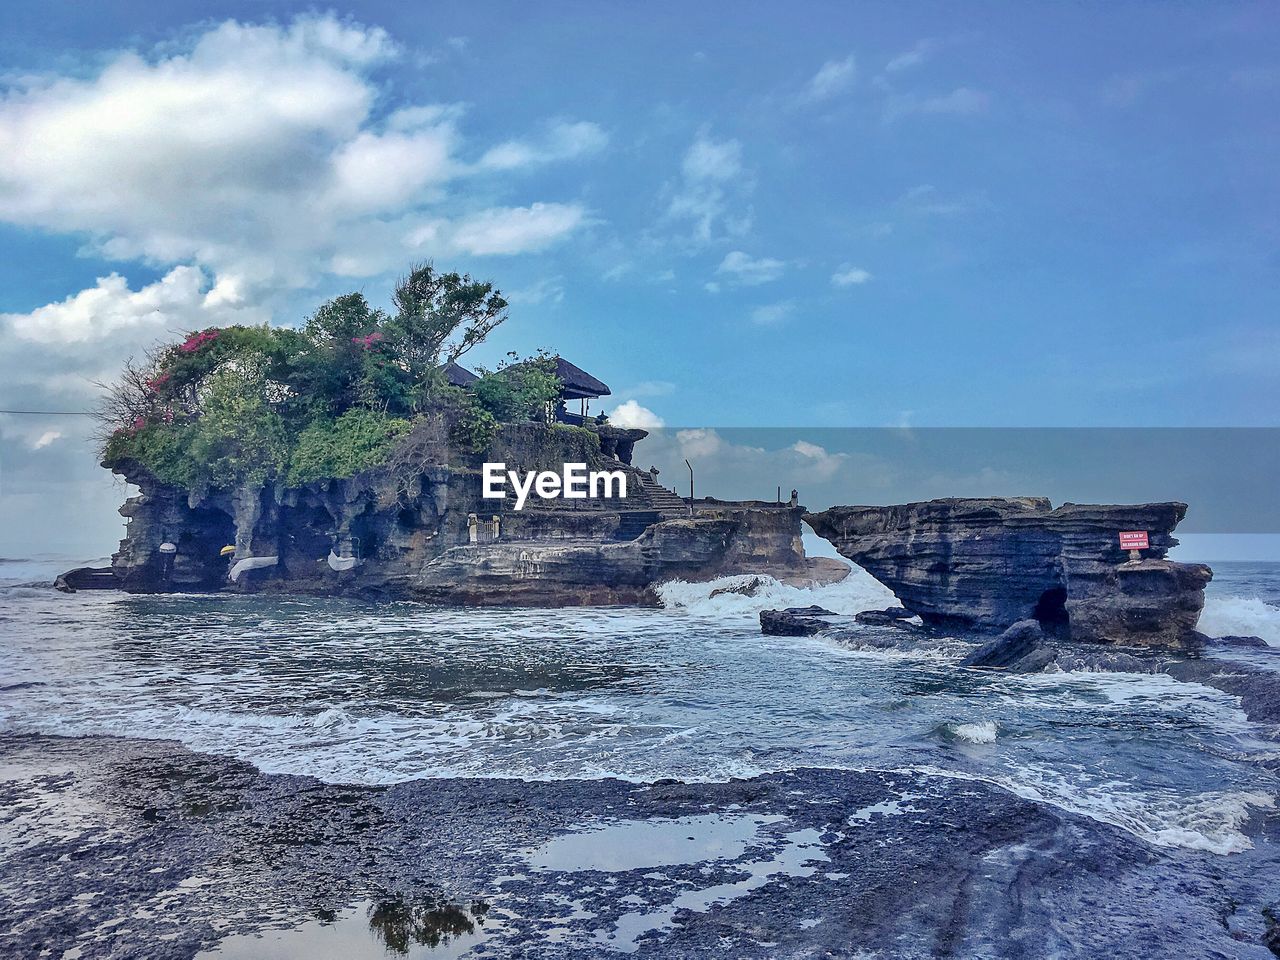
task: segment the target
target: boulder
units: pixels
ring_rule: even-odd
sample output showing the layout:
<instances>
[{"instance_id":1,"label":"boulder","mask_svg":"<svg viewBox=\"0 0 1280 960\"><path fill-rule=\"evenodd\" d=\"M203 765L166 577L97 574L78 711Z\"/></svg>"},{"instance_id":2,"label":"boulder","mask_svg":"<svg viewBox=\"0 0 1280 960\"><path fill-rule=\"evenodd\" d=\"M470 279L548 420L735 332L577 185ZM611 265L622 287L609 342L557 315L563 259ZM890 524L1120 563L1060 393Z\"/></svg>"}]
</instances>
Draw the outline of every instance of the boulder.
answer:
<instances>
[{"instance_id":1,"label":"boulder","mask_svg":"<svg viewBox=\"0 0 1280 960\"><path fill-rule=\"evenodd\" d=\"M765 610L760 612L759 617L762 631L765 635L784 636L804 636L813 635L831 626L825 618L837 616L834 612L816 606L786 608L782 610Z\"/></svg>"},{"instance_id":2,"label":"boulder","mask_svg":"<svg viewBox=\"0 0 1280 960\"><path fill-rule=\"evenodd\" d=\"M752 577L740 584L715 589L708 595L712 598L722 595L731 594L753 597L769 582L760 577Z\"/></svg>"},{"instance_id":3,"label":"boulder","mask_svg":"<svg viewBox=\"0 0 1280 960\"><path fill-rule=\"evenodd\" d=\"M1023 619L1034 619L1060 639L1179 648L1197 646L1195 627L1203 602L1203 588L1213 575L1207 565L1170 562L1165 555L1178 542L1170 534L1185 514L1186 504L1172 502L1131 505L1063 505L1055 509L1046 498L946 499L884 507L864 506L837 507L805 517L810 526L851 560L893 591L905 608L929 624L950 629L1002 630ZM1121 530L1146 530L1152 547L1135 563L1117 542Z\"/></svg>"},{"instance_id":4,"label":"boulder","mask_svg":"<svg viewBox=\"0 0 1280 960\"><path fill-rule=\"evenodd\" d=\"M913 618L916 615L902 606L885 608L880 610L868 610L857 613L854 618L857 623L880 626L891 626L900 624Z\"/></svg>"},{"instance_id":5,"label":"boulder","mask_svg":"<svg viewBox=\"0 0 1280 960\"><path fill-rule=\"evenodd\" d=\"M982 645L968 655L960 662L960 666L1002 670L1013 673L1027 673L1040 672L1055 662L1056 654L1047 644L1045 634L1037 620L1024 620L1015 623L995 638Z\"/></svg>"},{"instance_id":6,"label":"boulder","mask_svg":"<svg viewBox=\"0 0 1280 960\"><path fill-rule=\"evenodd\" d=\"M1261 637L1255 636L1227 635L1215 638L1207 638L1209 643L1218 646L1238 648L1271 649L1271 645Z\"/></svg>"},{"instance_id":7,"label":"boulder","mask_svg":"<svg viewBox=\"0 0 1280 960\"><path fill-rule=\"evenodd\" d=\"M55 580L54 587L61 592L70 593L82 590L112 590L120 588L120 582L110 567L101 568L79 567L62 573Z\"/></svg>"}]
</instances>

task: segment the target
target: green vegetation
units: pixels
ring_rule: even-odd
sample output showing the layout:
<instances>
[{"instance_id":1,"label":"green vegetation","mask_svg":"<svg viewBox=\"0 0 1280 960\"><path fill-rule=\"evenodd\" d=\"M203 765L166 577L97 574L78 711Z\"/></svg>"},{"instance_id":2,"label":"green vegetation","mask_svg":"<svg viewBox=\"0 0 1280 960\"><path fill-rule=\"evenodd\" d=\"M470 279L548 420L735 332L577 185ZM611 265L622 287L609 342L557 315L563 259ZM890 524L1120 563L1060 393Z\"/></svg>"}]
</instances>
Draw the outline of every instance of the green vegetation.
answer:
<instances>
[{"instance_id":1,"label":"green vegetation","mask_svg":"<svg viewBox=\"0 0 1280 960\"><path fill-rule=\"evenodd\" d=\"M385 462L400 441L424 417L443 418L452 447L469 454L485 449L501 423L549 419L561 386L553 358L542 354L520 363L514 356L465 390L449 385L445 370L505 320L507 303L493 286L456 273L441 274L428 264L414 268L394 289L394 314L372 307L359 292L338 297L322 305L300 329L238 326L192 332L184 341L155 350L142 364L128 363L120 381L110 388L100 413L103 461L108 467L135 460L163 481L191 489L260 486L275 478L295 487L328 478L345 478Z\"/></svg>"},{"instance_id":2,"label":"green vegetation","mask_svg":"<svg viewBox=\"0 0 1280 960\"><path fill-rule=\"evenodd\" d=\"M290 458L287 481L290 486L300 486L327 478L348 478L369 467L385 461L399 439L411 429L411 421L401 418L392 418L378 411L357 408L348 411L333 422L315 421L305 428L299 436Z\"/></svg>"}]
</instances>

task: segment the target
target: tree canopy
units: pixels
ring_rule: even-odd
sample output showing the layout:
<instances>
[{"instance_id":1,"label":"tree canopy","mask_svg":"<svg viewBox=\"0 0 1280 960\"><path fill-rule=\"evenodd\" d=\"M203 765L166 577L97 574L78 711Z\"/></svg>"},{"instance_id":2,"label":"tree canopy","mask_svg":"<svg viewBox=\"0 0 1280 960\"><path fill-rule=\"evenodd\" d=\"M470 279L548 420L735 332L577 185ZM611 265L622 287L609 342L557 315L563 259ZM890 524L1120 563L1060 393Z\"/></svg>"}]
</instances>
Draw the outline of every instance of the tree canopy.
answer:
<instances>
[{"instance_id":1,"label":"tree canopy","mask_svg":"<svg viewBox=\"0 0 1280 960\"><path fill-rule=\"evenodd\" d=\"M486 445L499 423L545 418L560 390L553 357L543 354L522 363L514 356L464 391L449 384L443 369L480 343L507 318L507 302L493 285L458 273L440 273L429 263L415 267L394 287L392 313L372 306L360 292L337 297L320 306L299 328L234 326L190 332L183 341L158 347L141 362L128 363L119 381L108 388L99 416L105 465L113 466L129 459L142 463L161 480L187 487L230 488L280 478L293 485L353 474L381 462L417 419L434 415L447 418L457 446L474 451Z\"/></svg>"}]
</instances>

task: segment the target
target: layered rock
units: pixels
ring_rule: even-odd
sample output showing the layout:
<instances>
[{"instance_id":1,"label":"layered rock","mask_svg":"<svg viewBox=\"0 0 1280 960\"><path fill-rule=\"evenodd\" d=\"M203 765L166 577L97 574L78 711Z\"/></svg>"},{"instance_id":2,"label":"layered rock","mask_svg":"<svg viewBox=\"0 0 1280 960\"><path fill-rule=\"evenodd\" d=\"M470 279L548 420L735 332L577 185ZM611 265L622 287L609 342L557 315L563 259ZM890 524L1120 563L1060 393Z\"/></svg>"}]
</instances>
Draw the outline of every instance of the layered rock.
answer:
<instances>
[{"instance_id":1,"label":"layered rock","mask_svg":"<svg viewBox=\"0 0 1280 960\"><path fill-rule=\"evenodd\" d=\"M1178 542L1170 534L1186 512L1186 504L1096 505L1065 504L1055 510L1046 498L941 499L893 506L835 507L805 518L814 530L895 593L904 606L929 624L962 629L998 630L1025 619L1035 619L1055 634L1075 640L1162 646L1190 646L1196 641L1195 627L1203 604L1203 588L1213 575L1206 565L1170 562L1165 555ZM1133 563L1117 544L1121 530L1147 530L1151 547L1144 558Z\"/></svg>"},{"instance_id":2,"label":"layered rock","mask_svg":"<svg viewBox=\"0 0 1280 960\"><path fill-rule=\"evenodd\" d=\"M822 632L831 626L831 619L839 615L816 605L805 607L794 607L777 610L763 610L758 614L763 634L777 636L809 636Z\"/></svg>"},{"instance_id":3,"label":"layered rock","mask_svg":"<svg viewBox=\"0 0 1280 960\"><path fill-rule=\"evenodd\" d=\"M342 593L451 603L559 605L656 602L653 585L669 579L705 579L726 574L765 573L783 578L812 574L801 545L801 507L702 502L692 517L679 499L655 498L653 479L627 464L644 431L523 424L506 426L487 451L462 456L425 428L412 434L387 464L352 477L290 488L274 483L244 489L191 491L162 483L137 463L118 464L117 470L142 491L120 509L130 522L112 567L121 588L134 592L216 590ZM533 497L517 512L513 500L482 499L481 463L504 462L511 471L560 470L565 462L586 462L590 469L622 470L627 476L627 497L543 501ZM234 562L276 557L274 565L246 570L231 584L228 576Z\"/></svg>"}]
</instances>

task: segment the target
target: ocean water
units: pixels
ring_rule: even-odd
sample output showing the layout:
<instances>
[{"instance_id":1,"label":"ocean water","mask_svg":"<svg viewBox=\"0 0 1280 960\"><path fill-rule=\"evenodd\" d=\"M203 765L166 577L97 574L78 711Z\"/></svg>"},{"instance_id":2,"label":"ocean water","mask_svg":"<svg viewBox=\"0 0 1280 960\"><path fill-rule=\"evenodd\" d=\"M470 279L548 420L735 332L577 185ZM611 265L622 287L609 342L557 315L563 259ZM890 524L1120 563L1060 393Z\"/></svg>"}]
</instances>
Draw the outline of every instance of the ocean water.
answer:
<instances>
[{"instance_id":1,"label":"ocean water","mask_svg":"<svg viewBox=\"0 0 1280 960\"><path fill-rule=\"evenodd\" d=\"M1015 793L1118 826L1152 843L1229 854L1250 844L1241 829L1251 812L1275 804L1276 779L1258 764L1280 750L1244 718L1235 698L1208 687L1150 675L1081 673L1012 677L954 668L968 646L958 640L919 652L853 649L824 638L762 637L756 616L762 608L817 603L843 613L889 605L892 595L858 569L842 584L805 591L772 583L755 596L711 593L744 578L665 586L663 609L465 610L307 598L53 592L47 585L66 560L0 561L0 731L174 739L194 749L249 761L264 771L314 775L329 782L383 784L428 777L593 778L716 780L802 767L924 771L998 784ZM1211 633L1257 634L1280 646L1280 564L1218 564L1202 626Z\"/></svg>"}]
</instances>

